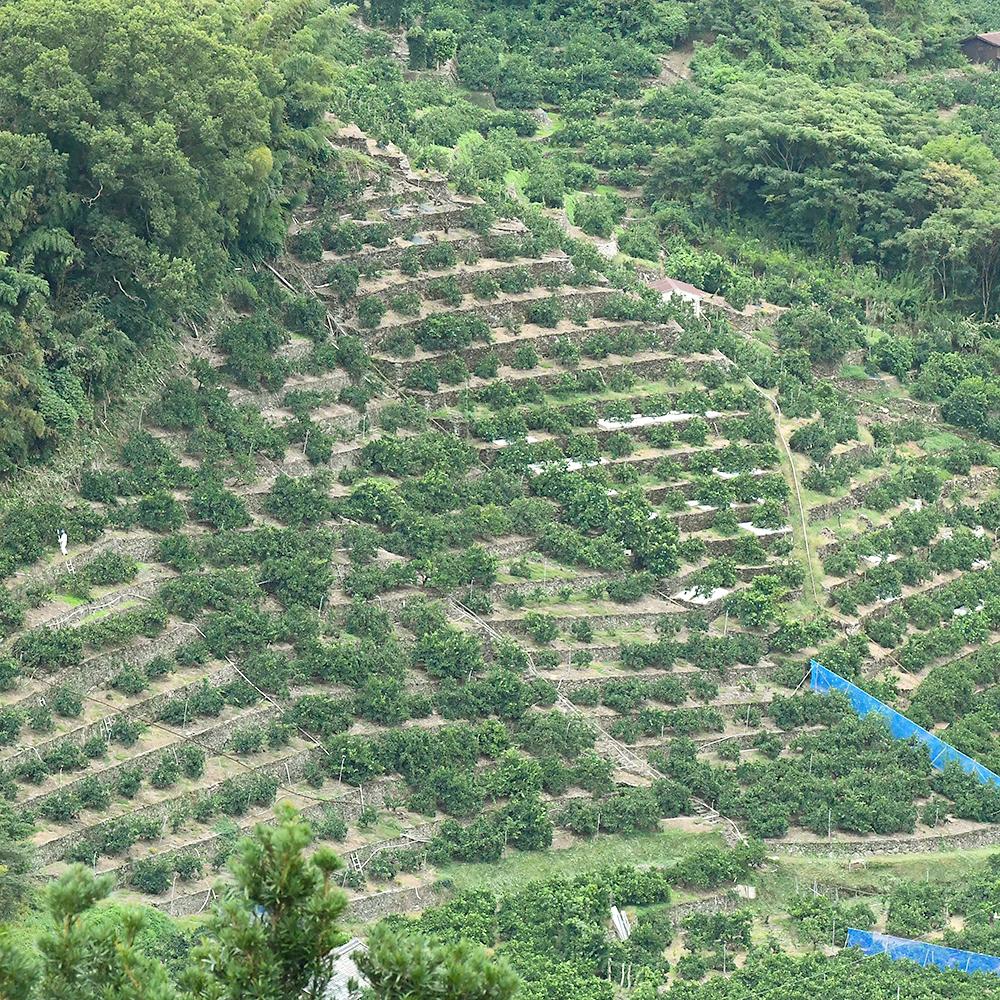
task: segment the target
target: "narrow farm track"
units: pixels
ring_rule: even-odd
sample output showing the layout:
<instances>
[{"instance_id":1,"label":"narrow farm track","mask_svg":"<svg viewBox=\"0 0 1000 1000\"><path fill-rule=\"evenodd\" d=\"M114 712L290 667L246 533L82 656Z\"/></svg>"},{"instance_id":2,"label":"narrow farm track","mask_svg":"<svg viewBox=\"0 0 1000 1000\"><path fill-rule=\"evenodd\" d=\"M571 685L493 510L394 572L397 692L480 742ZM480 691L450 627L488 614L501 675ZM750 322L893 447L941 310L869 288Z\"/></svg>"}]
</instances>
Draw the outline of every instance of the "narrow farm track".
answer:
<instances>
[{"instance_id":1,"label":"narrow farm track","mask_svg":"<svg viewBox=\"0 0 1000 1000\"><path fill-rule=\"evenodd\" d=\"M789 446L782 423L782 414L779 403L747 375L746 381L768 404L775 416L776 434L781 444L790 483L793 491L801 529L801 535L805 558L805 565L809 574L814 605L819 609L821 603L809 541L808 524L797 472L793 455Z\"/></svg>"}]
</instances>

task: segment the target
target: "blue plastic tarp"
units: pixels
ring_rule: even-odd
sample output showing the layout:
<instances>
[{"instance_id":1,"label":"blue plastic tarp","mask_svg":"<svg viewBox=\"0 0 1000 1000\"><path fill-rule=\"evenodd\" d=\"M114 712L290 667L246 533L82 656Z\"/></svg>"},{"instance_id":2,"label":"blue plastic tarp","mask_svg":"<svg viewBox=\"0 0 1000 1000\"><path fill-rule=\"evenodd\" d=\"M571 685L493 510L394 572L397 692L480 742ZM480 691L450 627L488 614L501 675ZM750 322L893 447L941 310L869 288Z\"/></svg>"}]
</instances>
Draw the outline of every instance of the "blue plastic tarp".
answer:
<instances>
[{"instance_id":1,"label":"blue plastic tarp","mask_svg":"<svg viewBox=\"0 0 1000 1000\"><path fill-rule=\"evenodd\" d=\"M980 972L1000 975L1000 957L941 946L920 941L896 937L882 933L848 929L846 947L858 949L868 955L885 954L895 960L910 960L922 966L933 966L943 969L953 969L970 973Z\"/></svg>"},{"instance_id":2,"label":"blue plastic tarp","mask_svg":"<svg viewBox=\"0 0 1000 1000\"><path fill-rule=\"evenodd\" d=\"M816 661L811 660L811 689L820 694L836 692L846 695L857 714L862 717L874 712L886 720L893 737L902 740L915 739L927 747L933 767L941 769L950 762L955 762L967 773L975 776L984 784L990 783L1000 786L1000 776L923 728L844 678L826 668Z\"/></svg>"}]
</instances>

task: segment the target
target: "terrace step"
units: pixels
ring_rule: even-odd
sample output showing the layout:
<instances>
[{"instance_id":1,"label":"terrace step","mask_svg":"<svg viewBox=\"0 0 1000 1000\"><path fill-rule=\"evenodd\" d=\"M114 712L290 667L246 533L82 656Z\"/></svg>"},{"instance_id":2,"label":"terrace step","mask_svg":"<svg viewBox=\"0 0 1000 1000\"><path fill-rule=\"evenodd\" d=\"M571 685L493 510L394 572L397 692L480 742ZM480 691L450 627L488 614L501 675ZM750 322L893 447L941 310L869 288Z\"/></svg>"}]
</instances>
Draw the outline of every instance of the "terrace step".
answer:
<instances>
[{"instance_id":1,"label":"terrace step","mask_svg":"<svg viewBox=\"0 0 1000 1000\"><path fill-rule=\"evenodd\" d=\"M461 261L452 267L423 270L415 276L409 276L398 270L362 281L355 296L356 301L368 295L378 295L388 299L401 294L409 293L426 294L428 284L446 278L452 279L465 294L471 294L477 279L492 277L502 281L504 274L519 270L527 270L536 284L551 276L568 276L572 271L572 266L566 254L562 250L551 251L539 258L518 257L508 261L489 258L483 258L472 264ZM333 293L329 285L322 284L314 286L315 290L325 297Z\"/></svg>"},{"instance_id":2,"label":"terrace step","mask_svg":"<svg viewBox=\"0 0 1000 1000\"><path fill-rule=\"evenodd\" d=\"M231 664L219 663L214 666L201 665L177 671L165 678L151 682L150 688L139 696L131 698L109 691L86 699L83 720L68 720L69 728L54 735L47 735L36 740L27 738L0 753L0 766L13 767L24 757L31 754L44 754L63 742L68 742L81 746L91 737L105 733L110 720L122 716L137 721L144 721L155 716L167 700L180 696L201 685L203 680L216 684L226 683L235 677L235 669Z\"/></svg>"},{"instance_id":3,"label":"terrace step","mask_svg":"<svg viewBox=\"0 0 1000 1000\"><path fill-rule=\"evenodd\" d=\"M549 328L526 324L515 334L501 327L491 329L489 343L475 344L457 351L451 350L427 351L417 348L412 357L404 359L374 351L373 358L382 374L391 382L401 385L412 368L424 361L440 361L454 355L460 356L471 369L488 356L496 355L502 366L509 366L518 347L529 344L541 355L549 353L557 341L564 339L576 345L595 333L611 336L621 332L638 330L655 333L662 347L667 348L677 334L676 326L669 324L642 324L636 321L621 321L592 317L587 322L578 324L563 318L555 327ZM564 369L539 369L519 372L512 370L508 378L549 378L553 383L564 374ZM702 367L694 363L689 370Z\"/></svg>"},{"instance_id":4,"label":"terrace step","mask_svg":"<svg viewBox=\"0 0 1000 1000\"><path fill-rule=\"evenodd\" d=\"M612 355L616 360L598 361L584 357L576 367L565 367L543 363L538 367L527 371L501 365L495 379L483 379L473 375L460 386L443 386L434 392L418 389L406 390L411 397L434 409L460 406L476 392L499 382L515 386L536 383L542 391L552 391L566 375L574 375L584 372L600 372L605 380L621 372L627 372L635 378L655 380L664 376L675 366L689 376L701 366L691 358L681 358L667 350L650 350L627 356ZM608 404L611 400L601 400L594 402Z\"/></svg>"},{"instance_id":5,"label":"terrace step","mask_svg":"<svg viewBox=\"0 0 1000 1000\"><path fill-rule=\"evenodd\" d=\"M365 247L360 252L340 254L330 251L324 251L319 262L297 262L296 270L311 287L324 283L330 267L338 263L347 263L371 265L383 270L398 268L407 249L423 249L429 246L447 244L453 249L457 257L480 256L488 252L486 237L463 229L449 231L427 228L410 238L395 236L386 247Z\"/></svg>"},{"instance_id":6,"label":"terrace step","mask_svg":"<svg viewBox=\"0 0 1000 1000\"><path fill-rule=\"evenodd\" d=\"M390 319L373 328L352 327L349 322L346 327L363 339L373 354L391 337L416 332L427 319L438 316L447 316L485 322L491 329L528 323L528 312L532 306L556 299L563 310L586 308L589 313L604 301L620 293L616 289L600 286L591 287L550 290L546 289L533 289L505 297L494 302L484 303L467 295L461 306L453 308L442 307L437 303L423 303L420 316L396 321Z\"/></svg>"},{"instance_id":7,"label":"terrace step","mask_svg":"<svg viewBox=\"0 0 1000 1000\"><path fill-rule=\"evenodd\" d=\"M71 545L66 557L54 553L46 562L36 563L17 572L7 581L7 585L15 594L22 594L29 589L51 587L64 573L80 571L101 555L111 553L130 556L140 562L151 561L163 536L139 530L130 531L110 530L94 541L83 545Z\"/></svg>"},{"instance_id":8,"label":"terrace step","mask_svg":"<svg viewBox=\"0 0 1000 1000\"><path fill-rule=\"evenodd\" d=\"M171 789L172 794L156 801L143 803L136 807L134 802L124 804L113 801L109 810L113 815L104 814L93 822L77 821L75 829L47 829L35 835L34 842L40 864L48 864L61 859L68 850L85 839L96 830L100 830L126 815L140 816L145 818L168 817L172 810L218 790L226 780L253 772L270 775L280 782L299 776L312 753L311 748L283 751L280 757L251 766L241 762L228 773L213 768L215 779L207 783L202 779L194 786ZM186 780L183 784L190 785Z\"/></svg>"},{"instance_id":9,"label":"terrace step","mask_svg":"<svg viewBox=\"0 0 1000 1000\"><path fill-rule=\"evenodd\" d=\"M80 664L44 677L24 678L13 691L0 695L0 703L25 709L49 700L58 688L68 686L84 694L106 683L126 666L143 666L156 656L167 654L194 637L193 626L185 622L175 622L154 639L143 636L134 637L127 645L103 651L86 658Z\"/></svg>"}]
</instances>

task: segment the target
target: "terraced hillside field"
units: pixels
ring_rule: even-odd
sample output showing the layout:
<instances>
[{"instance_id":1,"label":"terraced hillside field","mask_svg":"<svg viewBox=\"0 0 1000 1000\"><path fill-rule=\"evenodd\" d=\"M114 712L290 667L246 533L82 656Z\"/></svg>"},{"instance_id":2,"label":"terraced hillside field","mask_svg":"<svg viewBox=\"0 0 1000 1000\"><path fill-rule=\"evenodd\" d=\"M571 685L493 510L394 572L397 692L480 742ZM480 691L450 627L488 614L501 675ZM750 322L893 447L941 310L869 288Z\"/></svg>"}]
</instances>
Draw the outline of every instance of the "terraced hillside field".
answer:
<instances>
[{"instance_id":1,"label":"terraced hillside field","mask_svg":"<svg viewBox=\"0 0 1000 1000\"><path fill-rule=\"evenodd\" d=\"M699 319L607 266L591 244L572 241L540 211L502 219L477 198L453 194L442 176L412 169L399 151L330 120L330 167L296 215L284 260L247 269L216 323L185 343L186 358L103 460L81 473L73 496L40 498L5 511L0 790L35 819L34 843L48 875L82 860L175 913L200 911L237 837L285 798L298 806L349 861L344 877L360 915L417 905L444 866L659 829L767 839L774 850L869 852L887 844L993 843L1000 799L959 773L932 773L927 756L802 685L810 655L863 682L989 765L996 757L996 657L983 648L1000 626L1000 577L991 562L999 522L992 452L915 420L896 405L825 384L801 417L759 370L776 357L769 332L719 310Z\"/></svg>"}]
</instances>

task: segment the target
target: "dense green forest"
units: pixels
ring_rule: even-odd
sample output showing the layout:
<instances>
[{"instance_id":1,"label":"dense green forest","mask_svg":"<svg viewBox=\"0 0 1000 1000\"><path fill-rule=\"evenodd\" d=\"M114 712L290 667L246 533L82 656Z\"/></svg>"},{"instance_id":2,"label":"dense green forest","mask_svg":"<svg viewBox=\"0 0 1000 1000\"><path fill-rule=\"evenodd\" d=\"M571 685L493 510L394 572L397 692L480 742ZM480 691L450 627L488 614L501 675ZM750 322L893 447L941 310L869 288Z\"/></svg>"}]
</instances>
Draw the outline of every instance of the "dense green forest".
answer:
<instances>
[{"instance_id":1,"label":"dense green forest","mask_svg":"<svg viewBox=\"0 0 1000 1000\"><path fill-rule=\"evenodd\" d=\"M5 3L0 7L3 174L2 297L3 372L0 376L0 465L7 472L37 454L46 454L78 424L94 421L96 405L121 390L158 341L205 321L241 258L274 256L284 243L288 197L323 157L323 139L318 127L331 96L334 76L330 59L345 25L345 12L321 3L290 2L261 5L255 14L237 3L118 3L109 0L80 3Z\"/></svg>"},{"instance_id":2,"label":"dense green forest","mask_svg":"<svg viewBox=\"0 0 1000 1000\"><path fill-rule=\"evenodd\" d=\"M967 57L969 36L1000 30L996 0L361 0L0 0L0 1000L205 1000L325 997L337 947L357 936L356 966L332 1000L747 1000L758 997L1000 997L997 981L845 951L847 926L995 953L1000 785L938 761L844 699L807 689L814 658L1000 775L1000 380L1000 71Z\"/></svg>"}]
</instances>

